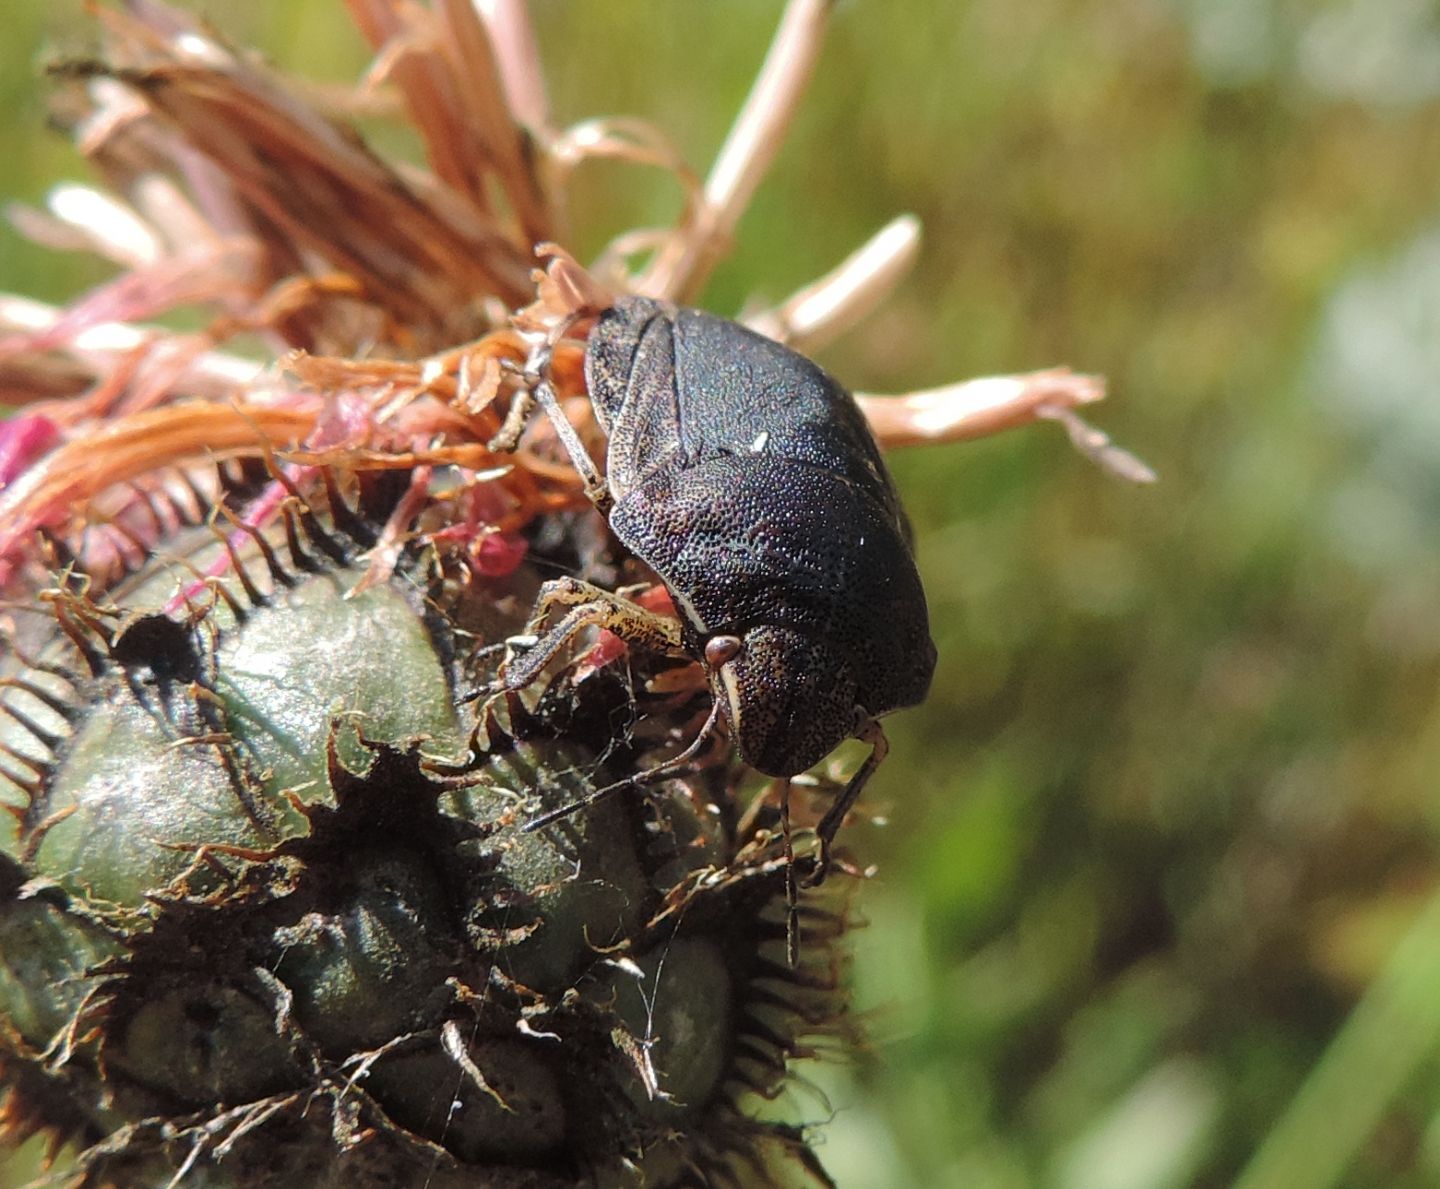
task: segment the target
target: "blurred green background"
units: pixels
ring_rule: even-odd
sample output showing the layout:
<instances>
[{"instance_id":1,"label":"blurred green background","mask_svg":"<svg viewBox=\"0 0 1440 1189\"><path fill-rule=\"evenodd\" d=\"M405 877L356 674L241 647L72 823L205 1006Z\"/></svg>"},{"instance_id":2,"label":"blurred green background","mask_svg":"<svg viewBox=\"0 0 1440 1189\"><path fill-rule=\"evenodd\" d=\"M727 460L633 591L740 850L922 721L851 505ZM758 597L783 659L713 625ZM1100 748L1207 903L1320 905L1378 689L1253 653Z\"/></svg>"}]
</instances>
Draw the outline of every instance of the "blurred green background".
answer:
<instances>
[{"instance_id":1,"label":"blurred green background","mask_svg":"<svg viewBox=\"0 0 1440 1189\"><path fill-rule=\"evenodd\" d=\"M820 1153L843 1189L1428 1186L1440 1185L1440 686L1440 15L1429 0L975 0L927 5L848 0L839 6L811 97L706 301L723 313L756 296L778 298L832 265L895 212L913 210L927 229L922 260L894 300L822 359L857 389L883 392L1059 363L1108 375L1113 396L1095 420L1160 471L1158 487L1131 489L1092 469L1049 427L894 458L916 525L942 663L929 704L893 720L893 755L872 787L891 824L846 832L881 869L859 897L869 927L855 936L854 982L874 1043L858 1061L809 1071L828 1095ZM535 3L558 120L626 112L654 119L703 168L745 91L780 9L772 0L570 3ZM0 150L8 195L32 202L83 166L46 124L38 55L87 45L79 4L14 0L0 47ZM286 66L331 82L355 79L368 60L335 0L267 0L207 10L221 28ZM654 177L595 168L575 206L585 252L628 225L670 217L675 194ZM21 242L0 231L0 288L60 301L105 273Z\"/></svg>"}]
</instances>

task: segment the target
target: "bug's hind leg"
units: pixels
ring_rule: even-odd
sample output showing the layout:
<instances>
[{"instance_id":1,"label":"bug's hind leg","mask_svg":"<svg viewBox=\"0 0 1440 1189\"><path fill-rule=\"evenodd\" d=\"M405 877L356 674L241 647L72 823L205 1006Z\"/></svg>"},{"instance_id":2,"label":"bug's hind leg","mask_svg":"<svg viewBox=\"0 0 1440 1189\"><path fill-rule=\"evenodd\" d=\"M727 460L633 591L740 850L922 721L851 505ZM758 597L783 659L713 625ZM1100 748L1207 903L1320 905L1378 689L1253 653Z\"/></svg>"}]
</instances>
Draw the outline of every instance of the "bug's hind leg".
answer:
<instances>
[{"instance_id":1,"label":"bug's hind leg","mask_svg":"<svg viewBox=\"0 0 1440 1189\"><path fill-rule=\"evenodd\" d=\"M802 882L804 887L815 887L823 881L829 869L831 844L835 835L866 785L888 753L888 741L878 721L868 718L857 727L853 737L872 746L871 752L851 778L816 827L818 850L813 869L807 873Z\"/></svg>"}]
</instances>

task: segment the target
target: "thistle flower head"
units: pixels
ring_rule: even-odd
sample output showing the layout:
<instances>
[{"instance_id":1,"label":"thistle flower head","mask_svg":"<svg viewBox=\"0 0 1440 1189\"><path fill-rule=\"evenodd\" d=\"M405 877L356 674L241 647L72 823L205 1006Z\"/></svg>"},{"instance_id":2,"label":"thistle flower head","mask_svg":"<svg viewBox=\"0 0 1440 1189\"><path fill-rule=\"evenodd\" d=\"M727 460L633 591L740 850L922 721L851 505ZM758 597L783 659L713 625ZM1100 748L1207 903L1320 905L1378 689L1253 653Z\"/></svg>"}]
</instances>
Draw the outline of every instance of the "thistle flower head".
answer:
<instances>
[{"instance_id":1,"label":"thistle flower head","mask_svg":"<svg viewBox=\"0 0 1440 1189\"><path fill-rule=\"evenodd\" d=\"M63 309L0 295L0 399L15 412L0 428L0 798L15 822L0 848L0 1120L11 1140L40 1131L77 1152L68 1174L85 1184L463 1185L755 1183L823 1173L796 1127L761 1120L753 1104L778 1093L791 1063L850 1037L839 989L845 891L833 884L798 905L799 964L787 960L786 846L774 789L740 799L740 771L721 744L698 753L684 775L530 834L522 823L676 755L709 708L693 665L634 653L602 634L541 689L478 701L506 638L523 630L541 576L563 568L665 607L651 576L613 551L548 423L523 419L523 363L543 340L550 379L584 442L600 449L580 366L591 316L625 292L688 301L701 291L775 151L815 60L829 2L792 0L749 100L705 181L653 126L621 118L553 128L522 2L348 0L349 13L377 55L360 89L337 97L283 78L176 9L144 0L94 14L105 30L102 56L57 67L57 107L103 184L57 188L47 211L13 212L34 239L107 257L117 276ZM1140 466L1076 419L1072 408L1102 395L1095 380L1056 370L862 403L883 443L952 439L1052 416L1099 459L1141 478ZM817 283L749 320L772 338L812 348L865 314L916 256L918 224L904 216ZM568 254L573 171L599 157L657 170L684 198L676 226L626 232L584 268ZM424 162L389 161L367 147L350 120L376 107L414 129ZM797 797L797 824L817 820L827 782L812 778ZM193 330L166 329L154 320L180 311Z\"/></svg>"},{"instance_id":2,"label":"thistle flower head","mask_svg":"<svg viewBox=\"0 0 1440 1189\"><path fill-rule=\"evenodd\" d=\"M616 799L540 833L519 825L662 757L703 709L704 687L683 664L636 656L602 638L535 695L472 702L461 695L493 676L498 643L523 627L543 566L623 579L548 428L519 420L517 370L535 337L568 325L549 372L586 434L580 315L647 284L673 294L699 282L708 232L697 223L651 238L648 283L623 245L588 273L556 246L539 274L534 245L557 238L569 172L597 154L668 166L679 159L655 130L619 120L559 133L548 126L531 37L519 4L416 6L381 0L350 5L378 57L364 88L327 109L199 24L158 3L102 11L104 56L59 67L60 109L105 186L57 189L48 212L17 211L21 229L53 246L98 251L121 267L117 277L62 310L0 297L0 371L14 415L0 431L0 582L6 594L0 685L0 791L15 823L0 857L0 1060L8 1138L42 1132L76 1150L67 1174L84 1183L457 1184L671 1183L778 1176L785 1165L823 1177L798 1130L756 1120L747 1101L776 1093L790 1060L846 1033L835 952L845 913L837 896L802 909L803 963L787 964L784 865L773 810L761 799L742 815L723 748L646 798ZM419 132L425 166L381 160L347 124L347 107L377 100ZM165 330L152 319L178 310L200 330Z\"/></svg>"}]
</instances>

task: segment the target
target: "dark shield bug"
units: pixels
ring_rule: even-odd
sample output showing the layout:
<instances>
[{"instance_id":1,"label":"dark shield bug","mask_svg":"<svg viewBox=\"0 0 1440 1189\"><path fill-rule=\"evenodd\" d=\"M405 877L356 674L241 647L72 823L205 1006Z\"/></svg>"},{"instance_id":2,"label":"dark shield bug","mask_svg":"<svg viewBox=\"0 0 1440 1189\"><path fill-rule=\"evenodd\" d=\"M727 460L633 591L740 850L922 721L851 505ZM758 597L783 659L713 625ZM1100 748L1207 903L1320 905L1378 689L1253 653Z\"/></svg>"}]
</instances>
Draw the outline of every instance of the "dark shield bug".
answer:
<instances>
[{"instance_id":1,"label":"dark shield bug","mask_svg":"<svg viewBox=\"0 0 1440 1189\"><path fill-rule=\"evenodd\" d=\"M709 723L694 744L665 770L692 755L721 716L744 762L766 774L786 778L807 770L850 736L871 743L872 751L818 827L821 851L812 879L823 875L829 841L887 748L877 717L925 698L935 662L924 595L913 558L908 523L864 416L849 393L810 360L727 319L641 297L625 297L603 313L590 336L585 359L587 387L597 420L609 439L604 477L597 472L556 402L543 368L532 368L530 381L617 538L664 581L682 618L677 622L572 578L547 583L536 608L536 630L557 606L570 609L527 650L506 662L505 686L526 686L578 629L600 623L636 646L686 654L704 666L715 702ZM528 824L534 828L561 815L563 809Z\"/></svg>"}]
</instances>

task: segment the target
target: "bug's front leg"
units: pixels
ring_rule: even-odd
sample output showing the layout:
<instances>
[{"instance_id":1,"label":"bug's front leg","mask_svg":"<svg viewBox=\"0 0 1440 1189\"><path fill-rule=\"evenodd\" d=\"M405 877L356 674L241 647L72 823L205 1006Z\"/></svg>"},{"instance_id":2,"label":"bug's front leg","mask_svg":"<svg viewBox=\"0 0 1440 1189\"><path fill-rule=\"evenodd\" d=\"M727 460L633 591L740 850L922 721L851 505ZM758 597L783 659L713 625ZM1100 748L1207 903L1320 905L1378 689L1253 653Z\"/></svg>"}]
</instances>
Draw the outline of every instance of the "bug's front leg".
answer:
<instances>
[{"instance_id":1,"label":"bug's front leg","mask_svg":"<svg viewBox=\"0 0 1440 1189\"><path fill-rule=\"evenodd\" d=\"M507 451L515 449L524 426L537 403L543 409L584 485L585 494L603 515L607 515L613 505L613 499L606 479L565 414L549 378L549 368L556 338L548 338L534 347L520 375L523 385L515 394L504 424L490 443L491 449ZM563 334L564 326L555 335Z\"/></svg>"},{"instance_id":2,"label":"bug's front leg","mask_svg":"<svg viewBox=\"0 0 1440 1189\"><path fill-rule=\"evenodd\" d=\"M587 627L603 627L638 649L664 654L682 654L680 622L674 618L658 615L621 596L568 576L544 583L526 633L535 639L523 652L509 654L501 667L499 684L502 689L517 690L531 684L570 640ZM547 628L546 623L556 608L570 608L557 622Z\"/></svg>"},{"instance_id":3,"label":"bug's front leg","mask_svg":"<svg viewBox=\"0 0 1440 1189\"><path fill-rule=\"evenodd\" d=\"M534 377L531 392L549 417L555 431L583 482L586 496L603 515L608 515L615 502L605 477L591 458L579 436L565 414L548 380L541 377Z\"/></svg>"}]
</instances>

